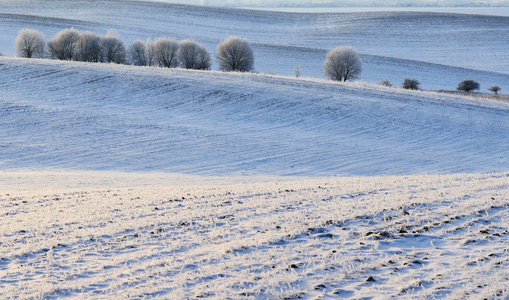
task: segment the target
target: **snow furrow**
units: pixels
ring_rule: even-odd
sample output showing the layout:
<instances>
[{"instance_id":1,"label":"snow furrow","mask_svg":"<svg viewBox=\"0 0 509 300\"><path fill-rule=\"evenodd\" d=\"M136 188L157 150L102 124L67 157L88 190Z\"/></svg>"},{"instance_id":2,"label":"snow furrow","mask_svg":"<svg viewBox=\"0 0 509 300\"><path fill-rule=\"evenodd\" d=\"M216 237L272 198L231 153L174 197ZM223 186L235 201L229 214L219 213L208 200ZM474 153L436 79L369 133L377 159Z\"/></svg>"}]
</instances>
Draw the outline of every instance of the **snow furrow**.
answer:
<instances>
[{"instance_id":1,"label":"snow furrow","mask_svg":"<svg viewBox=\"0 0 509 300\"><path fill-rule=\"evenodd\" d=\"M0 158L4 169L40 168L139 171L158 171L212 175L258 174L287 175L385 175L466 172L500 172L507 170L509 136L508 107L505 103L453 97L434 93L412 92L366 85L329 83L324 81L294 79L270 76L175 70L4 58L2 69L2 147Z\"/></svg>"}]
</instances>

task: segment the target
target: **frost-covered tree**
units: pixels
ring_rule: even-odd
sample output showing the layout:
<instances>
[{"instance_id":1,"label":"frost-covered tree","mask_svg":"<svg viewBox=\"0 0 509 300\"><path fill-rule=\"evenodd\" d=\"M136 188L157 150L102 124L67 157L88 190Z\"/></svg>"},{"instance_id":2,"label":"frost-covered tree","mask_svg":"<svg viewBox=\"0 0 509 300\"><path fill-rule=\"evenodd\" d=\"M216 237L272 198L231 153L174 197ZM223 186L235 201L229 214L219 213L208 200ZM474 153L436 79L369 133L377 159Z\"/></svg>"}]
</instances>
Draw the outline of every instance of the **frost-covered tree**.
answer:
<instances>
[{"instance_id":1,"label":"frost-covered tree","mask_svg":"<svg viewBox=\"0 0 509 300\"><path fill-rule=\"evenodd\" d=\"M103 62L110 63L110 62L120 64L125 63L126 55L126 49L123 41L115 31L109 30L105 36L101 37L102 59Z\"/></svg>"},{"instance_id":2,"label":"frost-covered tree","mask_svg":"<svg viewBox=\"0 0 509 300\"><path fill-rule=\"evenodd\" d=\"M346 82L348 80L356 79L361 74L362 68L362 62L357 52L353 47L349 46L340 46L328 52L326 58L324 66L324 74L328 77L333 80Z\"/></svg>"},{"instance_id":3,"label":"frost-covered tree","mask_svg":"<svg viewBox=\"0 0 509 300\"><path fill-rule=\"evenodd\" d=\"M163 37L159 37L161 38L156 39L152 45L152 49L155 62L161 67L172 68L177 67L179 63L178 56L179 44L177 40Z\"/></svg>"},{"instance_id":4,"label":"frost-covered tree","mask_svg":"<svg viewBox=\"0 0 509 300\"><path fill-rule=\"evenodd\" d=\"M144 66L148 65L148 51L147 46L143 41L139 40L135 40L130 46L128 51L129 59L131 64L137 66Z\"/></svg>"},{"instance_id":5,"label":"frost-covered tree","mask_svg":"<svg viewBox=\"0 0 509 300\"><path fill-rule=\"evenodd\" d=\"M192 40L185 40L180 42L178 53L179 60L182 67L187 69L191 69L206 70L210 69L211 63L211 58L209 53L204 46Z\"/></svg>"},{"instance_id":6,"label":"frost-covered tree","mask_svg":"<svg viewBox=\"0 0 509 300\"><path fill-rule=\"evenodd\" d=\"M79 32L79 36L76 42L76 48L77 52L76 55L75 60L90 62L101 62L102 53L101 36L88 31L86 32Z\"/></svg>"},{"instance_id":7,"label":"frost-covered tree","mask_svg":"<svg viewBox=\"0 0 509 300\"><path fill-rule=\"evenodd\" d=\"M297 78L301 76L302 74L302 70L299 64L296 64L293 71L293 75Z\"/></svg>"},{"instance_id":8,"label":"frost-covered tree","mask_svg":"<svg viewBox=\"0 0 509 300\"><path fill-rule=\"evenodd\" d=\"M26 28L19 31L14 43L14 47L16 52L19 57L32 58L39 58L44 56L45 46L46 48L46 42L43 34L36 30Z\"/></svg>"},{"instance_id":9,"label":"frost-covered tree","mask_svg":"<svg viewBox=\"0 0 509 300\"><path fill-rule=\"evenodd\" d=\"M402 85L404 89L417 90L418 90L420 86L420 82L416 79L414 78L405 78Z\"/></svg>"},{"instance_id":10,"label":"frost-covered tree","mask_svg":"<svg viewBox=\"0 0 509 300\"><path fill-rule=\"evenodd\" d=\"M209 52L204 46L200 45L197 50L196 53L197 58L196 61L195 69L202 70L210 70L212 61L211 56Z\"/></svg>"},{"instance_id":11,"label":"frost-covered tree","mask_svg":"<svg viewBox=\"0 0 509 300\"><path fill-rule=\"evenodd\" d=\"M148 66L152 66L157 64L155 57L155 53L153 43L151 39L149 37L146 42L147 58L147 64Z\"/></svg>"},{"instance_id":12,"label":"frost-covered tree","mask_svg":"<svg viewBox=\"0 0 509 300\"><path fill-rule=\"evenodd\" d=\"M493 85L488 89L491 91L495 93L496 96L498 93L501 89L502 88L498 85Z\"/></svg>"},{"instance_id":13,"label":"frost-covered tree","mask_svg":"<svg viewBox=\"0 0 509 300\"><path fill-rule=\"evenodd\" d=\"M480 88L480 84L477 82L473 80L464 80L458 84L457 90L462 91L469 92L473 90L479 90Z\"/></svg>"},{"instance_id":14,"label":"frost-covered tree","mask_svg":"<svg viewBox=\"0 0 509 300\"><path fill-rule=\"evenodd\" d=\"M239 37L235 37L231 36L233 37L229 37L218 45L217 48L216 58L218 59L220 69L224 71L231 71L248 72L254 70L254 55L249 43L247 39L243 39Z\"/></svg>"},{"instance_id":15,"label":"frost-covered tree","mask_svg":"<svg viewBox=\"0 0 509 300\"><path fill-rule=\"evenodd\" d=\"M69 28L61 31L54 36L47 44L48 51L51 57L62 60L74 60L77 54L77 43L80 35L78 31L73 28Z\"/></svg>"}]
</instances>

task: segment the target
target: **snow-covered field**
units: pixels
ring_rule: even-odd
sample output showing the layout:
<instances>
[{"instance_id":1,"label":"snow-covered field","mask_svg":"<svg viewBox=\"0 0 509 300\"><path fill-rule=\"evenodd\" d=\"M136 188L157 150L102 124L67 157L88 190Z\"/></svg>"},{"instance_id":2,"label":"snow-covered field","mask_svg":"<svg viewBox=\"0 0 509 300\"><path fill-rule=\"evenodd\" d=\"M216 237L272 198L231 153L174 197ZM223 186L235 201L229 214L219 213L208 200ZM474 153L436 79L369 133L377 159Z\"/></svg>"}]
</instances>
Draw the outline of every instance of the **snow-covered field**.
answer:
<instances>
[{"instance_id":1,"label":"snow-covered field","mask_svg":"<svg viewBox=\"0 0 509 300\"><path fill-rule=\"evenodd\" d=\"M197 39L213 51L217 42L232 34L248 37L254 44L257 71L279 75L224 73L0 57L0 298L17 299L96 298L235 299L440 298L509 298L509 227L509 102L490 98L474 98L430 91L410 91L374 84L389 76L397 86L405 76L417 77L425 89L454 89L459 81L468 76L482 83L484 90L494 83L509 91L509 54L506 50L508 18L427 13L293 14L196 7L129 1L19 1L0 1L0 51L12 56L12 42L19 28L29 27L43 31L48 37L67 26L102 33L113 27L129 42L137 38L164 36ZM322 79L321 68L325 52L343 41L356 46L364 56L363 81L341 84ZM307 78L287 77L298 62ZM405 35L400 28L419 28L417 34Z\"/></svg>"},{"instance_id":2,"label":"snow-covered field","mask_svg":"<svg viewBox=\"0 0 509 300\"><path fill-rule=\"evenodd\" d=\"M126 0L102 1L78 0L74 1L60 0L0 0L0 51L6 55L14 55L12 44L18 31L26 27L38 29L49 39L62 29L71 27L103 34L109 29L116 29L128 44L135 40L166 36L182 39L192 38L202 43L214 54L218 43L232 34L247 38L252 42L255 55L255 67L258 72L291 75L296 65L300 65L304 76L323 78L323 63L327 51L341 45L353 45L361 53L364 61L363 81L378 83L387 77L398 87L405 77L414 77L420 81L424 90L453 90L463 79L473 79L481 83L481 89L486 92L491 85L497 84L509 92L509 53L506 48L509 37L509 17L425 12L385 12L313 14L286 13L174 5Z\"/></svg>"},{"instance_id":3,"label":"snow-covered field","mask_svg":"<svg viewBox=\"0 0 509 300\"><path fill-rule=\"evenodd\" d=\"M316 176L347 175L365 176L421 174L425 173L506 172L509 164L509 102L456 97L441 93L417 92L360 83L341 84L323 80L299 79L251 74L231 74L219 72L175 70L147 67L143 68L113 65L12 58L0 58L1 117L0 130L0 166L4 169L60 169L168 172L216 176L233 175L293 175Z\"/></svg>"},{"instance_id":4,"label":"snow-covered field","mask_svg":"<svg viewBox=\"0 0 509 300\"><path fill-rule=\"evenodd\" d=\"M0 292L7 298L35 298L39 299L76 298L247 299L287 299L388 298L392 296L414 298L506 298L509 292L507 285L509 278L508 261L509 173L490 175L407 176L403 177L357 177L275 181L256 183L204 185L197 177L194 185L180 184L177 179L162 181L164 176L154 176L154 183L164 183L164 186L92 189L80 187L63 190L1 192L0 199L2 206L0 276ZM94 173L88 179L97 180Z\"/></svg>"}]
</instances>

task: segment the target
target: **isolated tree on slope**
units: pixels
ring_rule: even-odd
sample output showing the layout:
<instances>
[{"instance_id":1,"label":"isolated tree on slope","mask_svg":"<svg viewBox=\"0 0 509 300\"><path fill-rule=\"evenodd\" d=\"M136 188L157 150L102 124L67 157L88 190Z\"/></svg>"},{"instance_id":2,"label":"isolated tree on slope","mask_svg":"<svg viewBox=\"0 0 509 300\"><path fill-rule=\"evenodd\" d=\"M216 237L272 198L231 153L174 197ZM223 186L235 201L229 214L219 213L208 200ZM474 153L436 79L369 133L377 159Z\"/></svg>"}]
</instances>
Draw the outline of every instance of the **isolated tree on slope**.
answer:
<instances>
[{"instance_id":1,"label":"isolated tree on slope","mask_svg":"<svg viewBox=\"0 0 509 300\"><path fill-rule=\"evenodd\" d=\"M460 82L456 90L469 92L473 90L479 90L480 88L480 84L472 80L462 80L464 81Z\"/></svg>"},{"instance_id":2,"label":"isolated tree on slope","mask_svg":"<svg viewBox=\"0 0 509 300\"><path fill-rule=\"evenodd\" d=\"M155 60L159 66L169 68L173 68L177 67L179 63L177 53L178 55L179 44L176 40L163 37L159 37L161 38L156 39L152 45L152 49Z\"/></svg>"},{"instance_id":3,"label":"isolated tree on slope","mask_svg":"<svg viewBox=\"0 0 509 300\"><path fill-rule=\"evenodd\" d=\"M46 42L43 34L36 30L24 28L19 31L14 44L15 50L18 56L27 58L38 57L44 57L44 51L46 46Z\"/></svg>"},{"instance_id":4,"label":"isolated tree on slope","mask_svg":"<svg viewBox=\"0 0 509 300\"><path fill-rule=\"evenodd\" d=\"M179 48L178 55L181 66L187 69L191 69L206 70L210 69L211 61L210 53L206 49L203 45L191 40L185 40L180 42L180 46Z\"/></svg>"},{"instance_id":5,"label":"isolated tree on slope","mask_svg":"<svg viewBox=\"0 0 509 300\"><path fill-rule=\"evenodd\" d=\"M405 78L402 85L404 89L417 90L419 89L420 83L417 79L413 78Z\"/></svg>"},{"instance_id":6,"label":"isolated tree on slope","mask_svg":"<svg viewBox=\"0 0 509 300\"><path fill-rule=\"evenodd\" d=\"M346 82L347 80L351 80L357 78L361 74L362 68L362 62L357 52L353 47L347 46L340 46L328 52L326 58L324 66L324 74L328 77L333 80Z\"/></svg>"},{"instance_id":7,"label":"isolated tree on slope","mask_svg":"<svg viewBox=\"0 0 509 300\"><path fill-rule=\"evenodd\" d=\"M111 62L115 63L120 64L125 62L126 54L126 50L124 44L122 40L115 31L109 30L105 37L101 37L102 61L107 63Z\"/></svg>"},{"instance_id":8,"label":"isolated tree on slope","mask_svg":"<svg viewBox=\"0 0 509 300\"><path fill-rule=\"evenodd\" d=\"M86 32L80 32L76 42L76 55L75 60L89 62L100 62L101 58L102 48L101 41L101 37L98 35L88 31Z\"/></svg>"},{"instance_id":9,"label":"isolated tree on slope","mask_svg":"<svg viewBox=\"0 0 509 300\"><path fill-rule=\"evenodd\" d=\"M500 86L496 85L494 85L490 87L489 90L495 93L496 96L501 89Z\"/></svg>"},{"instance_id":10,"label":"isolated tree on slope","mask_svg":"<svg viewBox=\"0 0 509 300\"><path fill-rule=\"evenodd\" d=\"M130 46L128 52L128 54L131 64L137 66L146 66L148 63L148 51L147 47L143 41L139 40L135 40Z\"/></svg>"},{"instance_id":11,"label":"isolated tree on slope","mask_svg":"<svg viewBox=\"0 0 509 300\"><path fill-rule=\"evenodd\" d=\"M219 62L220 70L226 71L230 71L247 72L252 71L254 67L254 55L249 43L247 39L242 39L238 37L229 37L217 46L217 50L216 57Z\"/></svg>"},{"instance_id":12,"label":"isolated tree on slope","mask_svg":"<svg viewBox=\"0 0 509 300\"><path fill-rule=\"evenodd\" d=\"M80 35L78 31L73 28L63 30L58 33L48 42L47 46L50 56L57 59L64 60L74 60L77 53L77 42Z\"/></svg>"}]
</instances>

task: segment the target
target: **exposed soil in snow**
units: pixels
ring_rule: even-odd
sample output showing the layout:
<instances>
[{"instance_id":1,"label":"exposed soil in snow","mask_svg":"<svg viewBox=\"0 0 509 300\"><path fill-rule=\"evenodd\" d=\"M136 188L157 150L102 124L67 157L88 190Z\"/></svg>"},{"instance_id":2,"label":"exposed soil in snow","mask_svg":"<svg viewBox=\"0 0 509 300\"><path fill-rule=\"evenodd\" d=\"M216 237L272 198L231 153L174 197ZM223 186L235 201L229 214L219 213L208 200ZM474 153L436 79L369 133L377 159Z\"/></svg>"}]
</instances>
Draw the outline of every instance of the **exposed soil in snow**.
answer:
<instances>
[{"instance_id":1,"label":"exposed soil in snow","mask_svg":"<svg viewBox=\"0 0 509 300\"><path fill-rule=\"evenodd\" d=\"M509 199L509 173L489 175L467 175L304 179L271 181L264 183L226 184L229 180L211 185L197 178L194 185L180 184L178 180L167 182L165 187L144 187L40 191L17 191L0 194L2 218L0 225L0 293L16 298L35 298L52 299L66 297L96 298L111 297L115 298L230 299L312 299L412 297L457 299L462 298L507 297L509 233L507 226ZM42 186L35 182L34 189Z\"/></svg>"}]
</instances>

